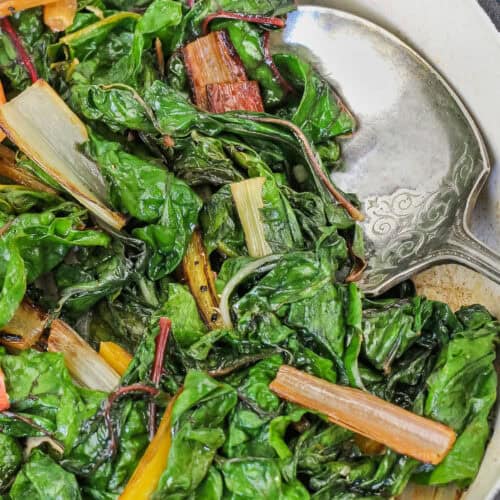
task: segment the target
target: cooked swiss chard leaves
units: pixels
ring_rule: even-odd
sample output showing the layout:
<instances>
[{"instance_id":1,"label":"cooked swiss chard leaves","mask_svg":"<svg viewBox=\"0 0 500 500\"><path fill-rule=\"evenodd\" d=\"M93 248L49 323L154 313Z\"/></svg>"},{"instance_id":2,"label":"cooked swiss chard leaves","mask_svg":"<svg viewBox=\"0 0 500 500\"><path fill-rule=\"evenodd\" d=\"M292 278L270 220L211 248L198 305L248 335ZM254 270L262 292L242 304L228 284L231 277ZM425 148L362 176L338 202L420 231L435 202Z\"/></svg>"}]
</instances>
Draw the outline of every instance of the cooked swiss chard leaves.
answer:
<instances>
[{"instance_id":1,"label":"cooked swiss chard leaves","mask_svg":"<svg viewBox=\"0 0 500 500\"><path fill-rule=\"evenodd\" d=\"M289 0L195 0L80 0L72 25L62 33L52 33L44 26L41 8L11 15L12 24L41 78L47 80L86 126L88 140L78 148L97 165L105 183L107 204L127 219L121 232L98 226L84 208L68 199L58 183L20 152L12 153L13 163L54 190L54 194L12 184L0 185L0 329L11 320L25 295L49 313L46 326L59 315L98 351L100 342L115 342L133 356L124 358L121 385L110 395L74 384L61 353L54 352L46 331L32 349L13 354L0 348L0 446L0 497L119 499L142 458L158 425L172 439L155 471L139 469L154 498L230 500L282 499L375 499L400 495L410 480L433 485L457 484L466 488L476 476L490 435L490 418L496 395L495 353L500 326L480 305L453 312L447 305L405 292L378 299L366 299L353 281L361 276L365 263L363 237L354 208L360 205L353 195L334 194L328 171L341 165L341 140L355 131L356 120L326 80L309 63L292 54L270 54L269 31L283 25L285 15L295 7ZM439 465L422 464L328 421L323 416L280 399L268 386L285 363L322 379L360 389L451 427L458 434L454 447ZM216 113L192 104L193 74L180 49L207 32L225 30L228 52L240 68L239 78L259 89L265 113L245 112L246 95L227 95L230 112ZM30 85L30 76L10 36L0 29L0 77L9 99ZM210 73L207 85L237 86ZM194 282L189 274L199 272L204 281Z\"/></svg>"}]
</instances>

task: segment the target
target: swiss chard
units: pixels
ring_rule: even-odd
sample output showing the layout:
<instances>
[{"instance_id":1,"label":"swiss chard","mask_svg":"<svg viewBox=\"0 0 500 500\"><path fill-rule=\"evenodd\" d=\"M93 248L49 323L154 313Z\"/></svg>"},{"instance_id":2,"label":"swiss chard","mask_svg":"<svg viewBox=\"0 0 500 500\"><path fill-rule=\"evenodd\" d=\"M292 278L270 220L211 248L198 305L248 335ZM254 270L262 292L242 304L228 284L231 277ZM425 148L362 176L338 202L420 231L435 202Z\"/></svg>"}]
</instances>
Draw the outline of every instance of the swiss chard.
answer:
<instances>
[{"instance_id":1,"label":"swiss chard","mask_svg":"<svg viewBox=\"0 0 500 500\"><path fill-rule=\"evenodd\" d=\"M206 476L214 459L217 449L221 447L225 439L223 424L225 418L235 405L237 400L236 391L226 384L220 383L200 372L189 372L186 377L183 390L174 405L172 417L172 443L168 459L167 467L161 478L156 492L153 498L183 498L194 493ZM197 467L189 466L196 461Z\"/></svg>"},{"instance_id":2,"label":"swiss chard","mask_svg":"<svg viewBox=\"0 0 500 500\"><path fill-rule=\"evenodd\" d=\"M15 437L38 436L42 435L41 430L60 442L64 448L64 453L68 455L77 438L83 421L94 414L103 396L99 393L77 388L72 382L65 366L63 356L55 353L39 353L27 350L15 356L6 354L3 350L0 354L0 365L6 377L7 387L11 400L11 411L25 418L19 419L0 413L0 424L4 433Z\"/></svg>"},{"instance_id":3,"label":"swiss chard","mask_svg":"<svg viewBox=\"0 0 500 500\"><path fill-rule=\"evenodd\" d=\"M87 425L82 431L70 454L63 462L65 468L72 471L78 476L84 492L92 498L114 498L120 493L137 464L148 443L146 423L146 405L141 401L129 401L117 402L117 407L112 410L112 425L117 435L117 449L112 449L109 440L109 428L103 420L102 415L97 414L91 419L87 421Z\"/></svg>"},{"instance_id":4,"label":"swiss chard","mask_svg":"<svg viewBox=\"0 0 500 500\"><path fill-rule=\"evenodd\" d=\"M262 37L262 30L257 26L241 21L231 21L221 20L212 23L211 29L226 29L235 48L244 65L250 79L258 81L262 89L263 99L267 107L275 107L281 103L285 95L280 83L265 60L265 56Z\"/></svg>"},{"instance_id":5,"label":"swiss chard","mask_svg":"<svg viewBox=\"0 0 500 500\"><path fill-rule=\"evenodd\" d=\"M9 145L0 166L1 178L20 185L0 186L0 341L10 347L37 348L12 355L0 349L0 373L6 389L0 391L0 496L114 499L162 498L222 500L373 499L400 495L411 478L434 486L454 482L467 487L477 473L490 432L489 420L496 394L495 351L500 325L479 305L453 313L447 305L417 297L406 287L382 299L366 299L355 283L366 266L358 200L336 188L328 170L341 165L341 138L355 131L356 121L329 85L309 63L292 54L271 55L270 30L285 26L284 15L294 7L290 0L80 0L73 24L57 36L42 25L40 8L9 16L17 36L0 29L0 75L8 95L0 117L11 139L40 166ZM457 442L441 464L427 465L329 422L311 404L304 409L282 399L268 387L284 364L328 382L355 387L365 402L371 394L453 428ZM127 349L119 366L123 386L115 389L119 379L74 366L108 366L57 314L61 314L93 347L110 340ZM111 227L92 229L82 205ZM29 324L18 319L34 311L31 302L47 311ZM100 378L109 394L80 387ZM159 424L156 413L170 401L154 439L147 441ZM79 358L71 349L76 339L86 346ZM41 80L19 96L37 73L53 87ZM35 65L31 70L19 48L20 42ZM20 445L28 442L24 466ZM48 111L25 115L24 108Z\"/></svg>"},{"instance_id":6,"label":"swiss chard","mask_svg":"<svg viewBox=\"0 0 500 500\"><path fill-rule=\"evenodd\" d=\"M321 143L336 136L353 132L355 128L355 122L353 117L337 97L332 89L312 68L309 64L292 55L282 54L275 57L276 62L286 79L302 92L302 96L291 117L292 121L301 128L313 143Z\"/></svg>"},{"instance_id":7,"label":"swiss chard","mask_svg":"<svg viewBox=\"0 0 500 500\"><path fill-rule=\"evenodd\" d=\"M289 0L267 0L265 1L253 0L249 2L240 0L200 0L192 4L190 9L184 16L181 24L172 41L171 49L175 50L187 42L201 35L204 21L210 15L222 11L239 13L249 15L278 16L284 15L294 9L294 3Z\"/></svg>"},{"instance_id":8,"label":"swiss chard","mask_svg":"<svg viewBox=\"0 0 500 500\"><path fill-rule=\"evenodd\" d=\"M222 470L225 482L231 496L229 498L249 500L253 498L270 498L308 500L310 496L305 487L297 480L287 484L283 481L280 473L279 464L274 460L267 458L241 458L228 460L223 464Z\"/></svg>"},{"instance_id":9,"label":"swiss chard","mask_svg":"<svg viewBox=\"0 0 500 500\"><path fill-rule=\"evenodd\" d=\"M148 274L151 279L160 279L174 270L180 263L198 219L198 213L201 208L201 200L186 184L155 162L125 152L120 144L103 140L93 134L86 150L96 161L108 182L112 204L141 221L149 223L145 226L135 228L132 232L134 236L146 242L151 252L151 256L148 263Z\"/></svg>"},{"instance_id":10,"label":"swiss chard","mask_svg":"<svg viewBox=\"0 0 500 500\"><path fill-rule=\"evenodd\" d=\"M72 254L73 264L62 263L57 269L54 274L60 297L59 305L63 307L73 315L80 315L88 310L103 298L117 293L123 288L134 278L135 263L125 255L125 249L121 242L115 240L107 249L80 249Z\"/></svg>"},{"instance_id":11,"label":"swiss chard","mask_svg":"<svg viewBox=\"0 0 500 500\"><path fill-rule=\"evenodd\" d=\"M0 494L5 493L10 486L22 462L22 448L16 439L4 433L0 433Z\"/></svg>"},{"instance_id":12,"label":"swiss chard","mask_svg":"<svg viewBox=\"0 0 500 500\"><path fill-rule=\"evenodd\" d=\"M182 348L188 348L206 334L206 328L199 317L194 298L186 288L180 285L172 283L168 287L168 298L161 309L161 313L168 317L172 320L172 330L176 343Z\"/></svg>"},{"instance_id":13,"label":"swiss chard","mask_svg":"<svg viewBox=\"0 0 500 500\"><path fill-rule=\"evenodd\" d=\"M84 247L99 246L106 246L110 241L108 236L101 231L80 229L85 219L86 212L73 203L66 202L54 195L30 191L18 186L4 186L0 193L2 214L4 227L0 245L0 251L4 256L0 270L0 276L3 281L3 287L0 296L0 322L2 326L9 321L20 303L27 285L62 262L71 247L80 246Z\"/></svg>"},{"instance_id":14,"label":"swiss chard","mask_svg":"<svg viewBox=\"0 0 500 500\"><path fill-rule=\"evenodd\" d=\"M204 205L200 215L200 223L202 227L204 235L204 241L208 254L217 249L224 255L228 257L234 257L246 252L244 240L244 235L235 209L231 192L229 186L224 186L217 191Z\"/></svg>"},{"instance_id":15,"label":"swiss chard","mask_svg":"<svg viewBox=\"0 0 500 500\"><path fill-rule=\"evenodd\" d=\"M161 40L163 45L167 45L171 38L176 26L179 25L182 19L182 10L181 5L178 1L170 0L154 0L148 7L138 22L135 29L131 50L129 54L126 67L128 76L132 78L140 71L144 51L150 48L153 38L157 37Z\"/></svg>"},{"instance_id":16,"label":"swiss chard","mask_svg":"<svg viewBox=\"0 0 500 500\"><path fill-rule=\"evenodd\" d=\"M81 496L77 481L74 475L66 471L62 468L48 456L39 450L34 450L28 461L23 467L18 475L9 493L9 497L14 500L21 499L28 497L35 500L43 500L49 498L57 498L63 500L80 500Z\"/></svg>"},{"instance_id":17,"label":"swiss chard","mask_svg":"<svg viewBox=\"0 0 500 500\"><path fill-rule=\"evenodd\" d=\"M193 131L189 141L185 148L183 148L173 166L175 172L178 177L184 180L191 186L201 185L206 184L214 186L218 186L241 180L244 180L242 174L234 167L233 163L224 150L224 142L218 138L208 137Z\"/></svg>"},{"instance_id":18,"label":"swiss chard","mask_svg":"<svg viewBox=\"0 0 500 500\"><path fill-rule=\"evenodd\" d=\"M246 169L249 176L254 177L261 176L264 180L260 193L250 193L251 198L261 197L257 204L261 206L260 211L265 241L273 253L281 253L288 250L303 248L303 237L295 214L290 205L288 200L281 190L282 178L279 174L274 174L257 153L250 147L233 140L225 140L226 148L231 156L238 165ZM245 206L241 207L237 204L240 217L251 210ZM247 232L246 237L248 242L254 235Z\"/></svg>"},{"instance_id":19,"label":"swiss chard","mask_svg":"<svg viewBox=\"0 0 500 500\"><path fill-rule=\"evenodd\" d=\"M127 348L132 353L141 340L148 325L150 317L153 311L149 304L144 304L133 290L129 291L123 291L118 298L110 297L100 302L92 311L90 320L88 324L88 328L82 332L80 326L80 333L91 341L93 344L102 341L112 341L117 342Z\"/></svg>"},{"instance_id":20,"label":"swiss chard","mask_svg":"<svg viewBox=\"0 0 500 500\"><path fill-rule=\"evenodd\" d=\"M431 472L425 476L425 481L430 484L445 484L455 481L466 487L476 475L480 465L484 448L489 435L488 416L495 401L497 383L497 379L493 363L495 356L494 342L498 335L498 322L493 321L486 311L474 311L475 315L470 313L470 309L465 308L456 315L464 319L464 330L457 332L440 354L433 371L427 381L428 392L424 408L425 415L451 426L459 435L456 444L448 456Z\"/></svg>"},{"instance_id":21,"label":"swiss chard","mask_svg":"<svg viewBox=\"0 0 500 500\"><path fill-rule=\"evenodd\" d=\"M102 64L108 62L106 56L108 51L113 47L112 51L109 55L118 56L124 54L121 52L116 53L117 45L117 41L122 39L109 36L113 34L128 33L127 38L127 46L130 42L131 33L140 17L140 15L132 12L118 12L84 26L79 26L80 29L73 30L60 39L59 43L68 47L71 59L76 58L81 61L84 61L97 56L102 57ZM96 63L101 64L101 60L97 59ZM108 49L108 42L110 46Z\"/></svg>"},{"instance_id":22,"label":"swiss chard","mask_svg":"<svg viewBox=\"0 0 500 500\"><path fill-rule=\"evenodd\" d=\"M146 242L152 253L148 266L148 274L151 279L159 279L170 273L179 265L185 252L198 218L198 213L201 208L201 201L195 193L182 181L175 178L172 174L168 174L165 185L165 200L160 217L156 223L133 230L134 236Z\"/></svg>"},{"instance_id":23,"label":"swiss chard","mask_svg":"<svg viewBox=\"0 0 500 500\"><path fill-rule=\"evenodd\" d=\"M29 9L11 17L12 22L12 26L17 33L24 47L36 68L39 77L49 80L52 76L49 65L48 56L48 47L54 41L54 36L50 31L46 30L42 20L41 9ZM4 30L0 30L0 72L8 79L10 86L14 91L18 92L23 90L33 82L24 65L18 63L18 54L11 39Z\"/></svg>"}]
</instances>

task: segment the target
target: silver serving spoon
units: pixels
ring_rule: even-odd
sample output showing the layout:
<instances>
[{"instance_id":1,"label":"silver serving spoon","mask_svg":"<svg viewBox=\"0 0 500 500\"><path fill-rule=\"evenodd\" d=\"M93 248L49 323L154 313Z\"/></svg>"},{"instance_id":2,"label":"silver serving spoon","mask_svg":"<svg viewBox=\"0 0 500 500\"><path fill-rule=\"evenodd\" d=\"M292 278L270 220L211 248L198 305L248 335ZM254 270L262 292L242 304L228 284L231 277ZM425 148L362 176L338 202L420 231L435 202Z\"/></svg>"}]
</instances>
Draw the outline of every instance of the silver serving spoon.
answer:
<instances>
[{"instance_id":1,"label":"silver serving spoon","mask_svg":"<svg viewBox=\"0 0 500 500\"><path fill-rule=\"evenodd\" d=\"M454 261L472 268L500 284L500 256L476 239L467 226L477 197L490 172L490 166L485 146L479 130L462 102L438 72L410 47L386 30L360 17L334 9L312 6L302 6L288 17L286 30L274 39L274 49L294 52L308 59L342 96L359 121L359 128L352 138L342 143L345 171L333 173L334 182L345 191L358 193L366 218L363 224L367 246L368 266L360 284L366 293L378 294L433 264Z\"/></svg>"}]
</instances>

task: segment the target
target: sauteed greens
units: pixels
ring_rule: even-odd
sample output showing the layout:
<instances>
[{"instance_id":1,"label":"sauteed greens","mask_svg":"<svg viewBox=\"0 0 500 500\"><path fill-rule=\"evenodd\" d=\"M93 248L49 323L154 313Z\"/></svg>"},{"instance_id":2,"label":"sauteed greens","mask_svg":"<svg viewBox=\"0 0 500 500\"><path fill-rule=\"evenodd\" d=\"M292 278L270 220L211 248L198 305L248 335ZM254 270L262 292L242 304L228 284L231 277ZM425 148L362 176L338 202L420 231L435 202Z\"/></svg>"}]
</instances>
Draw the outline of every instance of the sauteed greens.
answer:
<instances>
[{"instance_id":1,"label":"sauteed greens","mask_svg":"<svg viewBox=\"0 0 500 500\"><path fill-rule=\"evenodd\" d=\"M329 179L342 167L341 145L356 128L355 118L311 64L293 54L270 54L270 33L284 27L292 1L188 0L63 0L35 9L24 0L14 0L10 16L0 19L0 76L8 103L0 107L0 125L7 135L0 149L0 379L0 497L7 499L288 499L369 499L398 496L409 482L467 487L477 474L490 434L490 416L496 399L495 353L500 325L482 306L473 305L454 312L445 304L416 296L408 283L378 299L365 298L356 284L365 267L361 206L355 195L341 192ZM314 408L284 401L268 387L284 364L327 381L369 392L390 403L448 426L456 435L455 444L439 464L423 463L372 440L331 422ZM126 224L120 229L104 222L93 195ZM71 129L53 115L77 127L84 142L60 137ZM34 88L40 108L28 106ZM54 164L63 164L62 177L54 176ZM70 158L85 158L75 167ZM38 108L48 114L35 119ZM307 384L295 390L308 394Z\"/></svg>"}]
</instances>

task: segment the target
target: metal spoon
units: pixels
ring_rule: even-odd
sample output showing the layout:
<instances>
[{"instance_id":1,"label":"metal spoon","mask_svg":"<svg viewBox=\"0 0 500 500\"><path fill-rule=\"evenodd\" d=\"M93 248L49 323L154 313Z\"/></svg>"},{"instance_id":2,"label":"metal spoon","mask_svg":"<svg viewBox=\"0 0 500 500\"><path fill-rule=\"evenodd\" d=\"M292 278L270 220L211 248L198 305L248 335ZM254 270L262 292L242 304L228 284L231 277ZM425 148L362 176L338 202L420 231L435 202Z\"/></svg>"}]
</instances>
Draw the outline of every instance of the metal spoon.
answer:
<instances>
[{"instance_id":1,"label":"metal spoon","mask_svg":"<svg viewBox=\"0 0 500 500\"><path fill-rule=\"evenodd\" d=\"M470 267L500 284L500 256L471 235L468 224L476 199L490 172L490 166L485 146L479 130L462 102L438 72L410 47L386 30L364 19L339 10L314 6L301 6L288 17L286 30L274 40L275 50L292 51L308 59L342 96L359 121L359 129L354 136L342 144L346 170L333 173L332 178L343 191L358 193L366 218L363 223L368 257L368 267L360 284L366 293L378 294L433 264L454 261Z\"/></svg>"}]
</instances>

